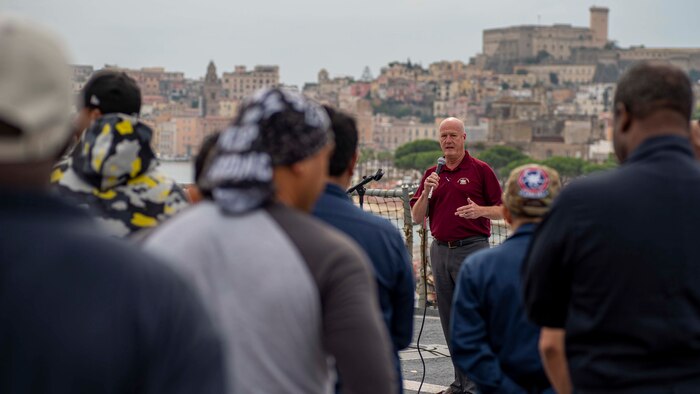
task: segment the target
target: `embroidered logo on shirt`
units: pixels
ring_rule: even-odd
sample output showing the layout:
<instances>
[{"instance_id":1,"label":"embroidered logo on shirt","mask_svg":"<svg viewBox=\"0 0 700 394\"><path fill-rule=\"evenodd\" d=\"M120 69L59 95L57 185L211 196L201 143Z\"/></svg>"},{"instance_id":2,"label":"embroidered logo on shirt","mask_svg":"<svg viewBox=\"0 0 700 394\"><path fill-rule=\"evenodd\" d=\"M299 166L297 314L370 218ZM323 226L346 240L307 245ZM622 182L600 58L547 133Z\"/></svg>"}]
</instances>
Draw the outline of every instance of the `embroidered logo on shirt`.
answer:
<instances>
[{"instance_id":1,"label":"embroidered logo on shirt","mask_svg":"<svg viewBox=\"0 0 700 394\"><path fill-rule=\"evenodd\" d=\"M470 182L468 178L461 178L458 180L458 184L462 185L466 185L467 183L471 183Z\"/></svg>"},{"instance_id":2,"label":"embroidered logo on shirt","mask_svg":"<svg viewBox=\"0 0 700 394\"><path fill-rule=\"evenodd\" d=\"M532 167L522 170L519 176L518 181L521 190L518 193L521 197L535 199L545 198L549 193L548 187L549 185L549 176L542 169Z\"/></svg>"}]
</instances>

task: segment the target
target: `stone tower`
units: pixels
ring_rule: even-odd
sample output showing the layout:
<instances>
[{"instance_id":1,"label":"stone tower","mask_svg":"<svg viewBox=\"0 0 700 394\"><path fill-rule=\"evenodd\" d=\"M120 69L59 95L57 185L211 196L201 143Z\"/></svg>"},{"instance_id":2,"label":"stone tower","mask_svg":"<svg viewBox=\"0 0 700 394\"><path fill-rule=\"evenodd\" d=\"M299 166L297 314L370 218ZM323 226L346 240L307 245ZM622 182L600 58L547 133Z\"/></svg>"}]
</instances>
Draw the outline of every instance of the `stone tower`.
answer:
<instances>
[{"instance_id":1,"label":"stone tower","mask_svg":"<svg viewBox=\"0 0 700 394\"><path fill-rule=\"evenodd\" d=\"M602 48L608 43L608 17L609 9L604 7L596 7L594 6L590 8L590 28L593 34L593 41L596 46Z\"/></svg>"},{"instance_id":2,"label":"stone tower","mask_svg":"<svg viewBox=\"0 0 700 394\"><path fill-rule=\"evenodd\" d=\"M202 116L206 117L209 116L219 116L219 103L222 98L222 81L218 78L216 68L213 61L210 62L207 68L207 73L204 80L202 96Z\"/></svg>"},{"instance_id":3,"label":"stone tower","mask_svg":"<svg viewBox=\"0 0 700 394\"><path fill-rule=\"evenodd\" d=\"M365 67L362 74L361 79L362 82L372 82L374 78L370 70L369 66L365 66Z\"/></svg>"},{"instance_id":4,"label":"stone tower","mask_svg":"<svg viewBox=\"0 0 700 394\"><path fill-rule=\"evenodd\" d=\"M325 83L329 81L329 74L327 70L325 69L321 69L318 74L318 83L321 84Z\"/></svg>"}]
</instances>

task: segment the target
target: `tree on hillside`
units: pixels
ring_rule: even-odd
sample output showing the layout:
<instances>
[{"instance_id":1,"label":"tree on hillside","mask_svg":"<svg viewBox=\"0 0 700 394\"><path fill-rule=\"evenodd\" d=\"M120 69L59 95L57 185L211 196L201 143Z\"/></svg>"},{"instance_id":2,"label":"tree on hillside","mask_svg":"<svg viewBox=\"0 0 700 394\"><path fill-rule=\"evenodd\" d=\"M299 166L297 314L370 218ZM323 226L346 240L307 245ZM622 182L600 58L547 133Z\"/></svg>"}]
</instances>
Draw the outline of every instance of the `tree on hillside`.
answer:
<instances>
[{"instance_id":1,"label":"tree on hillside","mask_svg":"<svg viewBox=\"0 0 700 394\"><path fill-rule=\"evenodd\" d=\"M382 162L384 166L388 165L390 165L393 163L395 156L391 152L385 151L380 151L382 152L378 152L376 157L378 161Z\"/></svg>"},{"instance_id":2,"label":"tree on hillside","mask_svg":"<svg viewBox=\"0 0 700 394\"><path fill-rule=\"evenodd\" d=\"M559 173L562 183L565 184L570 180L583 174L583 168L586 163L584 160L576 158L555 156L541 162L541 164L548 166L554 169Z\"/></svg>"},{"instance_id":3,"label":"tree on hillside","mask_svg":"<svg viewBox=\"0 0 700 394\"><path fill-rule=\"evenodd\" d=\"M494 146L494 147L487 149L480 153L477 158L489 164L498 174L502 168L514 161L528 158L528 156L524 154L519 150L515 148L507 146Z\"/></svg>"},{"instance_id":4,"label":"tree on hillside","mask_svg":"<svg viewBox=\"0 0 700 394\"><path fill-rule=\"evenodd\" d=\"M437 158L441 157L443 154L441 150L437 150L435 151L419 152L411 153L395 159L395 164L397 168L406 169L413 169L423 171L430 167L435 165Z\"/></svg>"},{"instance_id":5,"label":"tree on hillside","mask_svg":"<svg viewBox=\"0 0 700 394\"><path fill-rule=\"evenodd\" d=\"M610 155L606 161L602 163L585 163L582 169L584 175L587 175L596 172L609 170L617 167L618 163L614 157L614 155Z\"/></svg>"},{"instance_id":6,"label":"tree on hillside","mask_svg":"<svg viewBox=\"0 0 700 394\"><path fill-rule=\"evenodd\" d=\"M509 163L505 166L501 168L497 175L505 182L508 178L511 172L516 168L523 165L528 164L539 164L539 162L528 156L521 159L515 160Z\"/></svg>"},{"instance_id":7,"label":"tree on hillside","mask_svg":"<svg viewBox=\"0 0 700 394\"><path fill-rule=\"evenodd\" d=\"M361 163L368 162L377 159L377 154L373 149L369 148L360 148L360 151L358 160L358 164Z\"/></svg>"},{"instance_id":8,"label":"tree on hillside","mask_svg":"<svg viewBox=\"0 0 700 394\"><path fill-rule=\"evenodd\" d=\"M396 149L394 156L397 160L398 159L409 154L430 151L440 151L440 146L438 142L434 140L422 139L411 142L405 144Z\"/></svg>"}]
</instances>

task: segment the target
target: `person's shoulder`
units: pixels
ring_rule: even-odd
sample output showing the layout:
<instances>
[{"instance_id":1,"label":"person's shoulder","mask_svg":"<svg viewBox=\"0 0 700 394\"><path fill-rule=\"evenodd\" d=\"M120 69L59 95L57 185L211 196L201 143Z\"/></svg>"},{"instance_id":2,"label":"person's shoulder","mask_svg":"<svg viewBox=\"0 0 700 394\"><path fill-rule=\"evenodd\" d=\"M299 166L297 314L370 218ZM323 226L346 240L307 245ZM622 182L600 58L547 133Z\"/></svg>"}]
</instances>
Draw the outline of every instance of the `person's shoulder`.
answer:
<instances>
[{"instance_id":1,"label":"person's shoulder","mask_svg":"<svg viewBox=\"0 0 700 394\"><path fill-rule=\"evenodd\" d=\"M349 208L353 204L347 204L342 199L342 198L327 190L324 190L319 197L316 202L313 209L312 214L317 217L325 219L339 215L348 216L348 212L355 212L350 209L346 209L346 205Z\"/></svg>"},{"instance_id":2,"label":"person's shoulder","mask_svg":"<svg viewBox=\"0 0 700 394\"><path fill-rule=\"evenodd\" d=\"M295 229L294 233L303 234L303 238L314 238L320 241L341 244L345 243L347 236L330 225L315 217L307 213L279 204L276 204L267 209L272 218L282 225L285 230L290 230L292 225Z\"/></svg>"},{"instance_id":3,"label":"person's shoulder","mask_svg":"<svg viewBox=\"0 0 700 394\"><path fill-rule=\"evenodd\" d=\"M159 320L172 320L177 314L162 312L167 308L175 308L181 312L186 310L191 311L194 305L198 303L195 293L191 286L182 275L169 262L151 254L147 250L138 249L135 244L115 239L96 242L95 246L101 248L102 253L97 253L86 263L100 266L90 278L99 278L99 283L117 287L115 297L122 299L114 302L129 303L136 308L149 311L154 314L157 310L159 316L152 318Z\"/></svg>"},{"instance_id":4,"label":"person's shoulder","mask_svg":"<svg viewBox=\"0 0 700 394\"><path fill-rule=\"evenodd\" d=\"M473 155L469 154L468 159L469 160L473 161L471 162L479 166L489 166L490 168L489 164Z\"/></svg>"},{"instance_id":5,"label":"person's shoulder","mask_svg":"<svg viewBox=\"0 0 700 394\"><path fill-rule=\"evenodd\" d=\"M79 229L72 225L72 228L65 228L59 236L61 245L61 261L71 261L78 269L113 280L123 280L133 282L157 280L161 278L172 278L173 273L159 260L147 253L139 249L135 245L123 240L108 236L99 231L92 226L83 226Z\"/></svg>"},{"instance_id":6,"label":"person's shoulder","mask_svg":"<svg viewBox=\"0 0 700 394\"><path fill-rule=\"evenodd\" d=\"M362 216L365 221L374 228L378 231L384 232L397 233L398 229L392 225L388 218L381 217L375 214L364 211L361 211Z\"/></svg>"},{"instance_id":7,"label":"person's shoulder","mask_svg":"<svg viewBox=\"0 0 700 394\"><path fill-rule=\"evenodd\" d=\"M156 242L170 242L174 239L179 239L200 231L206 231L216 226L222 216L217 205L210 201L204 201L196 204L188 206L174 217L169 219L163 223L146 239L145 243L148 244Z\"/></svg>"},{"instance_id":8,"label":"person's shoulder","mask_svg":"<svg viewBox=\"0 0 700 394\"><path fill-rule=\"evenodd\" d=\"M148 189L157 188L167 189L170 193L173 189L183 193L180 187L175 180L171 178L161 171L158 167L155 167L139 175L128 180L125 185L117 186L120 187L126 187L128 188L136 186L140 188L145 186Z\"/></svg>"},{"instance_id":9,"label":"person's shoulder","mask_svg":"<svg viewBox=\"0 0 700 394\"><path fill-rule=\"evenodd\" d=\"M479 159L474 156L469 155L469 159L477 168L481 169L485 169L490 171L493 172L493 168L486 162Z\"/></svg>"},{"instance_id":10,"label":"person's shoulder","mask_svg":"<svg viewBox=\"0 0 700 394\"><path fill-rule=\"evenodd\" d=\"M142 174L128 180L126 183L115 186L112 190L121 195L128 196L131 205L143 206L144 203L138 204L133 203L133 199L139 199L151 204L145 210L154 215L162 215L171 216L189 206L185 193L175 181L156 169L152 169Z\"/></svg>"},{"instance_id":11,"label":"person's shoulder","mask_svg":"<svg viewBox=\"0 0 700 394\"><path fill-rule=\"evenodd\" d=\"M70 167L72 162L72 158L68 155L63 157L53 166L53 170L54 172L58 170L63 172Z\"/></svg>"},{"instance_id":12,"label":"person's shoulder","mask_svg":"<svg viewBox=\"0 0 700 394\"><path fill-rule=\"evenodd\" d=\"M275 204L267 208L268 215L280 226L300 252L307 262L316 264L325 263L333 265L335 260L356 261L361 262L368 259L364 253L352 238L339 230L307 213L279 204Z\"/></svg>"},{"instance_id":13,"label":"person's shoulder","mask_svg":"<svg viewBox=\"0 0 700 394\"><path fill-rule=\"evenodd\" d=\"M460 272L462 280L467 280L475 284L482 285L486 285L497 278L502 277L508 273L513 271L524 258L523 253L512 239L511 241L492 248L479 250L468 257L463 264L464 272Z\"/></svg>"},{"instance_id":14,"label":"person's shoulder","mask_svg":"<svg viewBox=\"0 0 700 394\"><path fill-rule=\"evenodd\" d=\"M369 212L363 211L356 207L360 211L358 215L358 223L362 224L358 228L359 233L358 237L369 239L374 239L378 242L384 243L386 247L401 248L406 248L401 233L397 227L395 227L389 219L373 214Z\"/></svg>"},{"instance_id":15,"label":"person's shoulder","mask_svg":"<svg viewBox=\"0 0 700 394\"><path fill-rule=\"evenodd\" d=\"M368 231L375 232L383 232L396 230L389 220L367 211L362 210L357 206L353 205L347 207L347 212L352 214L354 221L361 223L367 227Z\"/></svg>"},{"instance_id":16,"label":"person's shoulder","mask_svg":"<svg viewBox=\"0 0 700 394\"><path fill-rule=\"evenodd\" d=\"M486 268L490 268L492 264L496 264L503 253L502 249L504 245L497 246L499 247L478 250L470 255L465 260L464 265L472 272L481 272Z\"/></svg>"},{"instance_id":17,"label":"person's shoulder","mask_svg":"<svg viewBox=\"0 0 700 394\"><path fill-rule=\"evenodd\" d=\"M436 171L437 167L437 165L434 165L426 169L426 172L425 170L424 175L429 175Z\"/></svg>"},{"instance_id":18,"label":"person's shoulder","mask_svg":"<svg viewBox=\"0 0 700 394\"><path fill-rule=\"evenodd\" d=\"M624 184L621 180L625 178L626 169L619 169L619 168L591 174L573 180L562 189L557 199L559 204L566 203L571 203L577 201L584 201L589 202L594 201L605 200L618 188Z\"/></svg>"},{"instance_id":19,"label":"person's shoulder","mask_svg":"<svg viewBox=\"0 0 700 394\"><path fill-rule=\"evenodd\" d=\"M320 205L323 205L322 209L314 213L325 222L332 223L343 229L349 230L349 225L355 227L359 237L370 237L376 234L399 234L397 228L393 226L389 220L372 213L364 210L353 204L347 203L340 204L329 201L335 197L323 195L319 201ZM337 220L325 220L331 215Z\"/></svg>"},{"instance_id":20,"label":"person's shoulder","mask_svg":"<svg viewBox=\"0 0 700 394\"><path fill-rule=\"evenodd\" d=\"M93 195L93 187L81 177L72 164L72 157L67 157L54 165L50 179L52 189L60 194L64 194L72 192L75 193Z\"/></svg>"}]
</instances>

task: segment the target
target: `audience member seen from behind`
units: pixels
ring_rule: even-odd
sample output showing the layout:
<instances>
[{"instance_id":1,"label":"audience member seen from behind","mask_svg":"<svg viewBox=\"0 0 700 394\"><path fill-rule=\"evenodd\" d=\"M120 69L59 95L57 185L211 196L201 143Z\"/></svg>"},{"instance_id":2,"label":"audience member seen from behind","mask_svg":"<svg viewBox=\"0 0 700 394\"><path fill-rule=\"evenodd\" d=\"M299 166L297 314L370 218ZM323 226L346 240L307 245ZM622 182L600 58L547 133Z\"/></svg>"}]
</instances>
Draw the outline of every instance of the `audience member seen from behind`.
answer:
<instances>
[{"instance_id":1,"label":"audience member seen from behind","mask_svg":"<svg viewBox=\"0 0 700 394\"><path fill-rule=\"evenodd\" d=\"M538 350L539 327L529 322L522 307L520 273L526 253L537 224L546 213L561 187L558 173L549 167L532 164L528 164L512 170L506 183L503 198L503 215L513 233L503 244L493 249L476 252L467 258L459 273L453 304L451 322L452 344L452 358L460 370L476 383L481 393L553 393L544 371Z\"/></svg>"},{"instance_id":2,"label":"audience member seen from behind","mask_svg":"<svg viewBox=\"0 0 700 394\"><path fill-rule=\"evenodd\" d=\"M195 158L193 167L194 173L194 183L184 189L190 203L197 203L207 198L212 198L209 192L205 190L203 191L198 185L202 177L203 170L207 162L213 156L220 134L218 131L205 137Z\"/></svg>"},{"instance_id":3,"label":"audience member seen from behind","mask_svg":"<svg viewBox=\"0 0 700 394\"><path fill-rule=\"evenodd\" d=\"M79 110L75 122L76 133L75 138L76 144L82 134L92 123L103 115L117 113L138 117L140 113L142 100L140 88L136 82L124 72L111 70L101 70L94 73L81 90L79 104Z\"/></svg>"},{"instance_id":4,"label":"audience member seen from behind","mask_svg":"<svg viewBox=\"0 0 700 394\"><path fill-rule=\"evenodd\" d=\"M221 330L225 335L233 392L328 393L335 381L327 357L332 356L343 381L344 393L396 392L390 342L382 322L374 284L366 256L346 236L308 215L322 191L333 145L329 122L325 110L298 94L279 89L261 90L246 101L232 125L221 133L214 155L205 166L200 186L211 192L212 198L199 204L158 228L146 242L146 248L167 257L176 268L190 278L205 299Z\"/></svg>"},{"instance_id":5,"label":"audience member seen from behind","mask_svg":"<svg viewBox=\"0 0 700 394\"><path fill-rule=\"evenodd\" d=\"M110 103L109 107L90 108L91 123L69 155L56 165L51 177L54 189L62 196L80 206L86 207L113 236L126 237L140 230L152 228L188 206L187 199L183 191L175 182L157 169L158 161L151 147L152 129L134 117L119 113L111 113L95 117L115 108L118 102L114 101L123 96L130 100L135 99L124 86L126 76L107 74L108 76L93 78L93 85L86 87L88 104L103 105ZM135 104L130 101L125 107L132 108ZM111 90L109 83L116 84ZM116 95L117 91L125 91Z\"/></svg>"},{"instance_id":6,"label":"audience member seen from behind","mask_svg":"<svg viewBox=\"0 0 700 394\"><path fill-rule=\"evenodd\" d=\"M48 189L52 165L69 143L71 135L71 104L70 73L64 52L51 33L24 20L0 15L0 170L0 273L1 282L0 308L3 312L0 327L0 393L225 393L222 346L202 306L190 288L169 269L139 252L100 233L86 213L51 196Z\"/></svg>"},{"instance_id":7,"label":"audience member seen from behind","mask_svg":"<svg viewBox=\"0 0 700 394\"><path fill-rule=\"evenodd\" d=\"M700 287L696 284L700 274L696 233L700 217L700 168L694 160L689 131L690 118L694 105L691 84L687 75L676 67L667 64L643 62L630 68L619 81L614 98L614 149L622 165L616 170L575 181L564 189L536 233L524 271L524 300L530 318L542 328L540 344L544 364L552 383L559 393L585 393L651 393L696 392L700 384Z\"/></svg>"},{"instance_id":8,"label":"audience member seen from behind","mask_svg":"<svg viewBox=\"0 0 700 394\"><path fill-rule=\"evenodd\" d=\"M449 322L455 284L459 270L465 258L478 250L489 248L489 239L491 232L491 220L501 219L501 189L500 184L494 172L488 164L471 156L465 148L466 134L463 122L456 118L446 118L439 126L439 142L446 162L439 175L436 166L429 168L425 173L415 194L410 200L412 218L415 223L423 222L427 215L434 240L430 248L430 263L432 267L441 324L446 341L450 347ZM444 394L476 393L475 385L454 366L455 378Z\"/></svg>"},{"instance_id":9,"label":"audience member seen from behind","mask_svg":"<svg viewBox=\"0 0 700 394\"><path fill-rule=\"evenodd\" d=\"M414 286L412 266L403 240L398 230L387 220L363 211L355 206L345 191L349 186L358 156L357 152L358 134L354 119L345 114L326 107L335 137L335 147L329 163L329 174L325 190L314 207L314 215L352 238L368 255L373 265L375 278L379 292L379 301L385 324L392 338L394 363L398 377L398 388L402 387L401 370L398 352L410 344L413 332Z\"/></svg>"}]
</instances>

